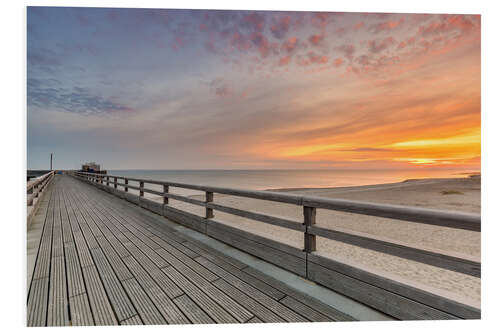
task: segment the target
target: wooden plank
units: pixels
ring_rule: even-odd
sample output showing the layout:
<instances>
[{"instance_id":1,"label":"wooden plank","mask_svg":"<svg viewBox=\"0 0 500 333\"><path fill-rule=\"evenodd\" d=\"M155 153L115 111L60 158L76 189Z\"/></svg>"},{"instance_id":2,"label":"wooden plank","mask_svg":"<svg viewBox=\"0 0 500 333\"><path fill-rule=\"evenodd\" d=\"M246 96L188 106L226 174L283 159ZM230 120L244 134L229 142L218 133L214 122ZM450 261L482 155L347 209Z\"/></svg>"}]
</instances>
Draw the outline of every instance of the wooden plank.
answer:
<instances>
[{"instance_id":1,"label":"wooden plank","mask_svg":"<svg viewBox=\"0 0 500 333\"><path fill-rule=\"evenodd\" d=\"M143 323L140 318L139 316L134 316L130 318L120 322L120 325L143 325Z\"/></svg>"},{"instance_id":2,"label":"wooden plank","mask_svg":"<svg viewBox=\"0 0 500 333\"><path fill-rule=\"evenodd\" d=\"M27 315L27 326L31 327L35 327L46 326L49 284L49 276L44 278L34 279L31 284L30 292L28 296Z\"/></svg>"},{"instance_id":3,"label":"wooden plank","mask_svg":"<svg viewBox=\"0 0 500 333\"><path fill-rule=\"evenodd\" d=\"M481 232L481 217L477 214L447 211L407 206L394 205L339 199L315 197L303 197L302 204L306 206L359 214L382 217L439 226Z\"/></svg>"},{"instance_id":4,"label":"wooden plank","mask_svg":"<svg viewBox=\"0 0 500 333\"><path fill-rule=\"evenodd\" d=\"M171 298L179 296L183 293L179 287L167 276L146 256L132 243L127 243L129 244L125 244L132 254L132 257L140 264L145 272L149 275L151 279L155 281L163 291L163 292Z\"/></svg>"},{"instance_id":5,"label":"wooden plank","mask_svg":"<svg viewBox=\"0 0 500 333\"><path fill-rule=\"evenodd\" d=\"M273 247L267 246L264 244L245 237L247 233L240 231L234 231L235 228L228 228L219 223L220 224L214 224L211 220L207 227L207 234L212 237L256 256L298 274L302 276L306 276L305 263L305 257L304 259L286 252L281 251Z\"/></svg>"},{"instance_id":6,"label":"wooden plank","mask_svg":"<svg viewBox=\"0 0 500 333\"><path fill-rule=\"evenodd\" d=\"M89 301L86 292L81 294L69 297L69 308L71 320L71 326L93 326L94 324L93 316L91 310Z\"/></svg>"},{"instance_id":7,"label":"wooden plank","mask_svg":"<svg viewBox=\"0 0 500 333\"><path fill-rule=\"evenodd\" d=\"M239 321L233 317L224 309L217 303L210 298L205 292L201 290L180 273L176 269L171 266L167 267L162 270L193 300L193 301L206 311L209 316L217 323L236 323Z\"/></svg>"},{"instance_id":8,"label":"wooden plank","mask_svg":"<svg viewBox=\"0 0 500 333\"><path fill-rule=\"evenodd\" d=\"M134 276L143 289L169 324L186 324L190 322L167 295L136 260L131 256L123 258L123 260Z\"/></svg>"},{"instance_id":9,"label":"wooden plank","mask_svg":"<svg viewBox=\"0 0 500 333\"><path fill-rule=\"evenodd\" d=\"M459 257L435 250L428 250L416 248L407 244L371 235L365 235L350 231L345 231L328 229L314 226L308 229L310 233L316 235L337 241L376 251L438 267L476 277L481 277L481 262Z\"/></svg>"},{"instance_id":10,"label":"wooden plank","mask_svg":"<svg viewBox=\"0 0 500 333\"><path fill-rule=\"evenodd\" d=\"M229 233L237 235L241 237L261 244L266 246L280 251L285 253L305 260L306 256L302 249L297 248L293 246L278 242L271 239L254 234L223 223L215 220L208 220L207 223L207 235L208 233L208 228L216 229L223 233Z\"/></svg>"},{"instance_id":11,"label":"wooden plank","mask_svg":"<svg viewBox=\"0 0 500 333\"><path fill-rule=\"evenodd\" d=\"M49 293L49 300L47 314L47 326L69 326L68 298L66 284L66 279L64 257L62 256L52 257L51 264L50 286Z\"/></svg>"},{"instance_id":12,"label":"wooden plank","mask_svg":"<svg viewBox=\"0 0 500 333\"><path fill-rule=\"evenodd\" d=\"M190 299L187 295L184 294L174 299L173 298L174 303L182 310L193 324L210 324L215 323L197 304Z\"/></svg>"},{"instance_id":13,"label":"wooden plank","mask_svg":"<svg viewBox=\"0 0 500 333\"><path fill-rule=\"evenodd\" d=\"M410 320L425 319L429 320L456 319L458 318L451 315L437 310L380 288L364 282L325 268L312 262L308 264L309 278L314 281L331 289L372 307L389 315L402 320Z\"/></svg>"},{"instance_id":14,"label":"wooden plank","mask_svg":"<svg viewBox=\"0 0 500 333\"><path fill-rule=\"evenodd\" d=\"M133 305L119 280L101 249L93 249L91 252L93 256L95 264L99 272L102 282L107 293L107 296L113 308L118 321L120 322L137 314L137 313Z\"/></svg>"},{"instance_id":15,"label":"wooden plank","mask_svg":"<svg viewBox=\"0 0 500 333\"><path fill-rule=\"evenodd\" d=\"M106 294L105 289L101 281L96 267L92 265L82 268L84 277L86 284L89 301L94 318L95 324L99 326L110 325L118 325L118 322L114 314L113 309Z\"/></svg>"},{"instance_id":16,"label":"wooden plank","mask_svg":"<svg viewBox=\"0 0 500 333\"><path fill-rule=\"evenodd\" d=\"M194 239L190 239L181 243L188 248L190 248L204 256L208 258L217 258L233 266L238 269L242 269L248 266L247 265L221 252L216 249L212 248L205 244L201 242Z\"/></svg>"},{"instance_id":17,"label":"wooden plank","mask_svg":"<svg viewBox=\"0 0 500 333\"><path fill-rule=\"evenodd\" d=\"M169 206L164 206L163 216L185 226L203 233L207 232L206 231L206 221L203 217L180 210Z\"/></svg>"},{"instance_id":18,"label":"wooden plank","mask_svg":"<svg viewBox=\"0 0 500 333\"><path fill-rule=\"evenodd\" d=\"M338 310L331 307L316 299L312 297L307 294L300 292L290 287L283 282L275 279L268 275L252 267L248 267L243 269L243 271L252 276L268 284L274 288L289 296L293 297L298 300L317 311L335 321L355 321L356 319Z\"/></svg>"},{"instance_id":19,"label":"wooden plank","mask_svg":"<svg viewBox=\"0 0 500 333\"><path fill-rule=\"evenodd\" d=\"M329 322L333 320L325 316L311 308L293 298L289 296L287 296L280 300L280 302L296 312L299 313L310 321L315 322Z\"/></svg>"},{"instance_id":20,"label":"wooden plank","mask_svg":"<svg viewBox=\"0 0 500 333\"><path fill-rule=\"evenodd\" d=\"M123 281L123 285L135 306L140 317L139 322L148 325L153 325L166 324L166 321L150 299L146 292L142 288L135 278L134 278ZM123 320L120 324L124 324Z\"/></svg>"},{"instance_id":21,"label":"wooden plank","mask_svg":"<svg viewBox=\"0 0 500 333\"><path fill-rule=\"evenodd\" d=\"M61 209L60 200L61 202L60 193L59 189L56 194L56 197L54 211L54 222L53 226L52 247L52 258L59 257L64 255L62 234Z\"/></svg>"},{"instance_id":22,"label":"wooden plank","mask_svg":"<svg viewBox=\"0 0 500 333\"><path fill-rule=\"evenodd\" d=\"M238 289L231 285L223 279L219 279L213 283L222 291L234 299L239 303L249 310L254 314L260 318L265 322L273 323L286 322L286 321L278 315L272 312L267 308L258 302L254 299L245 294Z\"/></svg>"},{"instance_id":23,"label":"wooden plank","mask_svg":"<svg viewBox=\"0 0 500 333\"><path fill-rule=\"evenodd\" d=\"M308 265L308 269L312 274L311 279L327 286L331 287L332 283L326 280L328 276L339 276L343 275L344 280L349 281L350 286L356 282L344 277L352 278L380 289L390 291L390 295L383 292L378 292L383 299L392 299L399 304L397 312L401 312L403 303L408 304L408 315L411 317L421 317L422 319L451 318L459 317L464 318L475 319L480 318L480 310L434 294L424 290L416 288L404 283L358 268L352 263L348 264L340 261L315 255L310 255ZM350 288L346 288L345 291L349 296ZM377 302L370 300L372 304L378 304ZM417 306L412 303L416 303L422 306ZM394 295L400 296L402 297L394 297Z\"/></svg>"},{"instance_id":24,"label":"wooden plank","mask_svg":"<svg viewBox=\"0 0 500 333\"><path fill-rule=\"evenodd\" d=\"M78 295L86 292L86 290L82 272L80 264L78 257L76 246L74 243L67 243L64 245L65 249L65 257L67 274L68 290L68 296L70 297Z\"/></svg>"},{"instance_id":25,"label":"wooden plank","mask_svg":"<svg viewBox=\"0 0 500 333\"><path fill-rule=\"evenodd\" d=\"M252 324L253 323L262 323L264 322L257 317L253 317L252 319L247 322L248 323Z\"/></svg>"},{"instance_id":26,"label":"wooden plank","mask_svg":"<svg viewBox=\"0 0 500 333\"><path fill-rule=\"evenodd\" d=\"M235 268L231 265L223 261L218 258L213 257L209 258L204 255L202 256L208 259L215 264L243 281L256 288L260 291L266 294L276 300L282 299L286 295L280 291L266 283L250 275L245 272Z\"/></svg>"},{"instance_id":27,"label":"wooden plank","mask_svg":"<svg viewBox=\"0 0 500 333\"><path fill-rule=\"evenodd\" d=\"M198 274L192 269L179 261L177 265L172 265L175 269L200 289L213 300L240 322L243 323L250 319L254 315L247 310L231 298L226 295L207 280ZM164 249L159 251L165 251Z\"/></svg>"},{"instance_id":28,"label":"wooden plank","mask_svg":"<svg viewBox=\"0 0 500 333\"><path fill-rule=\"evenodd\" d=\"M306 322L306 319L272 298L245 282L216 265L203 257L196 258L196 260L226 281L241 291L257 301L266 307L271 311L283 318L288 322Z\"/></svg>"},{"instance_id":29,"label":"wooden plank","mask_svg":"<svg viewBox=\"0 0 500 333\"><path fill-rule=\"evenodd\" d=\"M299 231L303 231L306 229L302 223L284 218L276 216L268 215L239 209L218 204L212 203L207 203L205 207L209 208L245 218L262 222L269 224L294 230Z\"/></svg>"},{"instance_id":30,"label":"wooden plank","mask_svg":"<svg viewBox=\"0 0 500 333\"><path fill-rule=\"evenodd\" d=\"M175 267L179 267L183 265L187 265L194 271L205 278L208 281L213 281L217 279L217 276L212 273L204 267L197 262L185 255L181 252L172 247L170 248L161 248L157 250L157 253L165 259L171 265Z\"/></svg>"}]
</instances>

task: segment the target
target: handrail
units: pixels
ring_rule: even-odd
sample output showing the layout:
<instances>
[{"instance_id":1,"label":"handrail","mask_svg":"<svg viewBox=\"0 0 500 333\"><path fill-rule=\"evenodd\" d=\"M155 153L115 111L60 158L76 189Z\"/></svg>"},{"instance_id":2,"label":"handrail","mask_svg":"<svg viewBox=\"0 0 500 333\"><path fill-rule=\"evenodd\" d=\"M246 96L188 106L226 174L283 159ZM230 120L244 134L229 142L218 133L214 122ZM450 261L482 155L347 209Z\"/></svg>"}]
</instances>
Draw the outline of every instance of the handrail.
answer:
<instances>
[{"instance_id":1,"label":"handrail","mask_svg":"<svg viewBox=\"0 0 500 333\"><path fill-rule=\"evenodd\" d=\"M29 206L33 205L34 198L38 198L40 192L42 192L45 187L50 181L54 175L54 171L51 171L41 176L36 178L33 182L27 184L27 205Z\"/></svg>"},{"instance_id":2,"label":"handrail","mask_svg":"<svg viewBox=\"0 0 500 333\"><path fill-rule=\"evenodd\" d=\"M304 233L304 252L309 253L316 251L316 236L322 237L376 251L381 252L478 277L480 277L480 261L458 254L419 248L413 246L345 230L335 230L316 226L316 209L324 209L400 220L478 232L481 230L481 216L476 214L438 210L407 206L383 204L349 200L326 198L268 191L248 190L199 185L110 175L106 174L74 172L79 177L114 188L123 187L125 192L131 189L139 190L139 197L143 197L145 193L151 193L164 198L163 204L168 206L168 198L204 207L206 211L205 219L212 219L215 210ZM213 193L258 199L297 205L303 207L304 217L303 221L295 221L284 218L235 208L213 203ZM202 191L206 192L206 197L204 201L169 193L169 187L176 187ZM145 188L143 184L163 185L163 192ZM130 181L138 182L139 186L129 185ZM125 182L117 182L118 178Z\"/></svg>"},{"instance_id":3,"label":"handrail","mask_svg":"<svg viewBox=\"0 0 500 333\"><path fill-rule=\"evenodd\" d=\"M48 177L51 175L53 175L54 171L50 171L36 178L31 182L28 182L27 185L27 191L29 191L33 188L37 186L42 182Z\"/></svg>"},{"instance_id":4,"label":"handrail","mask_svg":"<svg viewBox=\"0 0 500 333\"><path fill-rule=\"evenodd\" d=\"M403 220L407 221L473 231L481 231L481 218L480 214L476 214L432 209L398 205L383 204L341 199L337 199L291 194L287 194L279 192L256 190L248 190L171 182L167 181L160 181L148 179L130 178L126 177L91 173L78 172L79 174L97 177L105 177L123 179L157 185L165 185L175 187L229 195L293 204L303 206L374 216ZM137 189L136 187L128 186L128 187ZM144 191L149 190L144 188Z\"/></svg>"}]
</instances>

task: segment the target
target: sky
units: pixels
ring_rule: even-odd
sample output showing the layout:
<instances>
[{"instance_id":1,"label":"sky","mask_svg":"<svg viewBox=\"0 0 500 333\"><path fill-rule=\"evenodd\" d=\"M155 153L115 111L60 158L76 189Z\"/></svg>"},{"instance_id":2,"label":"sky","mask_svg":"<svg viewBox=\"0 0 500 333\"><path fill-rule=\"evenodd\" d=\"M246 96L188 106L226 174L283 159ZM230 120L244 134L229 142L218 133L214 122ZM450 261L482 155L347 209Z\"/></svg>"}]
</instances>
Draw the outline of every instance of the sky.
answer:
<instances>
[{"instance_id":1,"label":"sky","mask_svg":"<svg viewBox=\"0 0 500 333\"><path fill-rule=\"evenodd\" d=\"M85 161L96 161L107 169L224 169L347 168L351 169L422 168L480 169L481 149L481 82L480 71L481 29L479 15L237 11L40 7L27 7L27 169L48 169L50 153L54 153L54 167L64 169L78 168Z\"/></svg>"}]
</instances>

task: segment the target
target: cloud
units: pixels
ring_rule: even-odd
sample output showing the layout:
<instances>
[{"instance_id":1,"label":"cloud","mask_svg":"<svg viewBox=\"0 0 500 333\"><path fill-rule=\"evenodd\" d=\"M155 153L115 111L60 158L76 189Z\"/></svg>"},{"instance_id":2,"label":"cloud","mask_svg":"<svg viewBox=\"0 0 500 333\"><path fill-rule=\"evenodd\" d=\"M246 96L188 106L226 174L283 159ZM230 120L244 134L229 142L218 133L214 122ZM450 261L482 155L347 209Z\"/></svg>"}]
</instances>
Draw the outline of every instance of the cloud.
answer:
<instances>
[{"instance_id":1,"label":"cloud","mask_svg":"<svg viewBox=\"0 0 500 333\"><path fill-rule=\"evenodd\" d=\"M94 94L90 93L87 89L79 87L75 87L71 90L63 88L57 88L52 86L44 81L35 79L28 79L27 100L28 106L34 106L46 109L57 109L69 112L88 115L89 114L100 115L118 112L130 112L134 110L133 108L107 98Z\"/></svg>"},{"instance_id":2,"label":"cloud","mask_svg":"<svg viewBox=\"0 0 500 333\"><path fill-rule=\"evenodd\" d=\"M228 83L222 78L216 78L209 83L209 85L211 89L217 97L227 97L231 95L232 93Z\"/></svg>"},{"instance_id":3,"label":"cloud","mask_svg":"<svg viewBox=\"0 0 500 333\"><path fill-rule=\"evenodd\" d=\"M354 45L352 44L347 44L340 46L336 49L342 52L347 59L352 60L354 52L356 50Z\"/></svg>"},{"instance_id":4,"label":"cloud","mask_svg":"<svg viewBox=\"0 0 500 333\"><path fill-rule=\"evenodd\" d=\"M275 19L275 21L272 26L271 24L270 30L273 36L277 39L281 39L285 36L288 31L290 27L291 17L289 16L283 16L278 19Z\"/></svg>"},{"instance_id":5,"label":"cloud","mask_svg":"<svg viewBox=\"0 0 500 333\"><path fill-rule=\"evenodd\" d=\"M310 52L309 51L308 56L310 63L319 64L324 64L328 63L329 59L329 57L324 55L319 55L314 52Z\"/></svg>"},{"instance_id":6,"label":"cloud","mask_svg":"<svg viewBox=\"0 0 500 333\"><path fill-rule=\"evenodd\" d=\"M282 66L286 65L290 62L291 58L291 56L285 56L281 58L280 57L279 65Z\"/></svg>"},{"instance_id":7,"label":"cloud","mask_svg":"<svg viewBox=\"0 0 500 333\"><path fill-rule=\"evenodd\" d=\"M262 33L258 32L255 32L251 34L250 39L252 42L257 48L262 58L266 58L268 55L270 51L271 45L266 37Z\"/></svg>"},{"instance_id":8,"label":"cloud","mask_svg":"<svg viewBox=\"0 0 500 333\"><path fill-rule=\"evenodd\" d=\"M378 23L371 26L371 30L377 33L385 31L390 31L397 28L398 27L403 24L405 20L402 16L401 19L397 21L387 21Z\"/></svg>"},{"instance_id":9,"label":"cloud","mask_svg":"<svg viewBox=\"0 0 500 333\"><path fill-rule=\"evenodd\" d=\"M333 63L333 65L337 68L341 66L344 62L344 60L343 59L339 57L340 58L336 58Z\"/></svg>"},{"instance_id":10,"label":"cloud","mask_svg":"<svg viewBox=\"0 0 500 333\"><path fill-rule=\"evenodd\" d=\"M476 16L469 17L462 15L442 15L440 20L431 22L425 25L419 26L419 33L424 36L441 34L449 32L455 30L459 30L462 34L467 33L471 31L478 26L477 22L473 22L475 17Z\"/></svg>"},{"instance_id":11,"label":"cloud","mask_svg":"<svg viewBox=\"0 0 500 333\"><path fill-rule=\"evenodd\" d=\"M313 46L317 46L321 45L324 39L324 38L323 34L314 34L316 35L311 35L308 40Z\"/></svg>"},{"instance_id":12,"label":"cloud","mask_svg":"<svg viewBox=\"0 0 500 333\"><path fill-rule=\"evenodd\" d=\"M250 14L244 15L244 16L241 22L243 27L247 28L248 29L253 32L262 32L264 29L266 22L265 14L258 12L251 12Z\"/></svg>"},{"instance_id":13,"label":"cloud","mask_svg":"<svg viewBox=\"0 0 500 333\"><path fill-rule=\"evenodd\" d=\"M293 52L295 49L297 45L298 41L297 37L289 37L282 45L282 49L289 53Z\"/></svg>"},{"instance_id":14,"label":"cloud","mask_svg":"<svg viewBox=\"0 0 500 333\"><path fill-rule=\"evenodd\" d=\"M370 52L374 53L378 53L382 51L383 51L391 46L396 43L396 40L392 37L388 37L383 39L373 40L368 41L368 45Z\"/></svg>"},{"instance_id":15,"label":"cloud","mask_svg":"<svg viewBox=\"0 0 500 333\"><path fill-rule=\"evenodd\" d=\"M386 152L393 151L393 149L385 148L364 147L363 147L358 147L360 148L356 148L341 150L343 151L362 152Z\"/></svg>"}]
</instances>

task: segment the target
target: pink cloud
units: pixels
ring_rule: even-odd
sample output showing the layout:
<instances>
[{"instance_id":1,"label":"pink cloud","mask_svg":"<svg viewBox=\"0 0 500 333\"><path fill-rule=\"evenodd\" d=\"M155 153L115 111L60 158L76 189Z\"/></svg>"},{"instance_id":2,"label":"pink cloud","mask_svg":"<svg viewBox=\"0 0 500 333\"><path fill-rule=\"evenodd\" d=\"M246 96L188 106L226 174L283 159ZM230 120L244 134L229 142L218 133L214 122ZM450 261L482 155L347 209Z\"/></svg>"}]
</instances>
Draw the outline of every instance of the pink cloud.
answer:
<instances>
[{"instance_id":1,"label":"pink cloud","mask_svg":"<svg viewBox=\"0 0 500 333\"><path fill-rule=\"evenodd\" d=\"M290 63L291 57L292 56L287 56L280 58L279 62L279 66L281 66L288 65L289 61Z\"/></svg>"},{"instance_id":2,"label":"pink cloud","mask_svg":"<svg viewBox=\"0 0 500 333\"><path fill-rule=\"evenodd\" d=\"M350 44L346 44L337 48L338 50L342 52L347 59L352 60L355 49L354 45Z\"/></svg>"},{"instance_id":3,"label":"pink cloud","mask_svg":"<svg viewBox=\"0 0 500 333\"><path fill-rule=\"evenodd\" d=\"M293 51L296 47L298 42L298 39L295 37L289 37L282 45L282 49L289 53Z\"/></svg>"},{"instance_id":4,"label":"pink cloud","mask_svg":"<svg viewBox=\"0 0 500 333\"><path fill-rule=\"evenodd\" d=\"M253 12L243 17L243 25L247 27L248 27L255 32L259 32L263 31L265 24L265 16L262 14L255 12Z\"/></svg>"},{"instance_id":5,"label":"pink cloud","mask_svg":"<svg viewBox=\"0 0 500 333\"><path fill-rule=\"evenodd\" d=\"M453 30L459 30L463 33L471 32L476 26L471 19L463 15L443 15L441 21L435 21L425 25L419 27L419 33L424 36L446 33Z\"/></svg>"},{"instance_id":6,"label":"pink cloud","mask_svg":"<svg viewBox=\"0 0 500 333\"><path fill-rule=\"evenodd\" d=\"M250 39L255 46L256 46L262 58L266 58L269 53L270 49L270 44L268 40L262 33L259 32L255 32L251 34Z\"/></svg>"},{"instance_id":7,"label":"pink cloud","mask_svg":"<svg viewBox=\"0 0 500 333\"><path fill-rule=\"evenodd\" d=\"M238 32L234 32L231 37L229 43L232 48L236 48L239 51L245 51L251 48L251 44L249 40L243 35Z\"/></svg>"},{"instance_id":8,"label":"pink cloud","mask_svg":"<svg viewBox=\"0 0 500 333\"><path fill-rule=\"evenodd\" d=\"M328 19L331 14L331 13L322 12L318 12L313 14L312 21L313 26L324 29L328 23Z\"/></svg>"},{"instance_id":9,"label":"pink cloud","mask_svg":"<svg viewBox=\"0 0 500 333\"><path fill-rule=\"evenodd\" d=\"M364 22L362 21L354 25L354 27L353 27L355 31L357 31L365 26Z\"/></svg>"},{"instance_id":10,"label":"pink cloud","mask_svg":"<svg viewBox=\"0 0 500 333\"><path fill-rule=\"evenodd\" d=\"M313 52L309 52L308 55L310 63L321 64L325 64L328 62L329 58L328 56L323 55L319 55Z\"/></svg>"},{"instance_id":11,"label":"pink cloud","mask_svg":"<svg viewBox=\"0 0 500 333\"><path fill-rule=\"evenodd\" d=\"M324 38L325 37L321 34L317 34L315 35L311 35L308 40L312 45L317 46L321 44Z\"/></svg>"},{"instance_id":12,"label":"pink cloud","mask_svg":"<svg viewBox=\"0 0 500 333\"><path fill-rule=\"evenodd\" d=\"M274 22L274 23L270 28L270 30L273 36L278 39L282 39L285 36L289 29L291 20L290 16L283 16Z\"/></svg>"},{"instance_id":13,"label":"pink cloud","mask_svg":"<svg viewBox=\"0 0 500 333\"><path fill-rule=\"evenodd\" d=\"M395 43L396 43L395 39L392 37L387 37L387 38L376 40L372 40L368 41L368 44L370 52L374 53L378 53L388 48Z\"/></svg>"},{"instance_id":14,"label":"pink cloud","mask_svg":"<svg viewBox=\"0 0 500 333\"><path fill-rule=\"evenodd\" d=\"M336 58L333 62L333 65L337 68L341 66L344 62L344 60L343 59L339 57L340 58Z\"/></svg>"},{"instance_id":15,"label":"pink cloud","mask_svg":"<svg viewBox=\"0 0 500 333\"><path fill-rule=\"evenodd\" d=\"M384 31L389 31L394 29L401 25L403 22L404 24L404 18L403 16L400 20L396 21L388 21L379 23L372 26L372 28L376 34L377 33Z\"/></svg>"}]
</instances>

